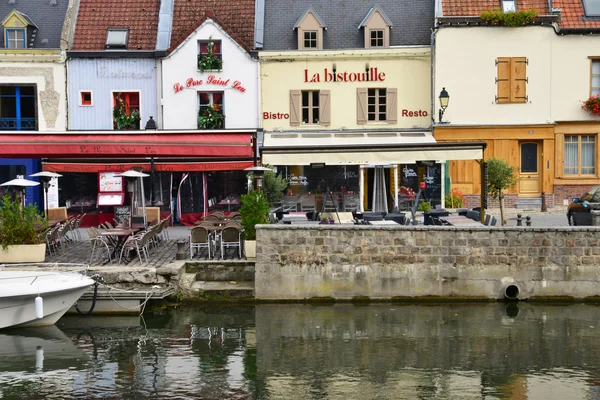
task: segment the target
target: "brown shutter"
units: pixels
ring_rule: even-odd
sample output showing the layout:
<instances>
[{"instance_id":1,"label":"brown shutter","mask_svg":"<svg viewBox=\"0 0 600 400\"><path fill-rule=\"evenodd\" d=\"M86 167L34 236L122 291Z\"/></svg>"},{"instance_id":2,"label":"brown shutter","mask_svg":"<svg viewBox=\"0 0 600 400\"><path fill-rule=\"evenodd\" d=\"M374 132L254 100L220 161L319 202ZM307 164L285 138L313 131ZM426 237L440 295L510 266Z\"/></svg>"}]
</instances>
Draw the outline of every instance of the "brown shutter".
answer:
<instances>
[{"instance_id":1,"label":"brown shutter","mask_svg":"<svg viewBox=\"0 0 600 400\"><path fill-rule=\"evenodd\" d=\"M388 123L392 124L396 124L398 119L397 104L397 88L388 88L386 92L387 93L386 110L386 118Z\"/></svg>"},{"instance_id":2,"label":"brown shutter","mask_svg":"<svg viewBox=\"0 0 600 400\"><path fill-rule=\"evenodd\" d=\"M331 122L330 98L330 90L320 90L319 95L319 113L320 117L319 121L321 126L329 126Z\"/></svg>"},{"instance_id":3,"label":"brown shutter","mask_svg":"<svg viewBox=\"0 0 600 400\"><path fill-rule=\"evenodd\" d=\"M555 139L555 149L556 159L554 169L555 167L555 178L564 178L564 134L556 134Z\"/></svg>"},{"instance_id":4,"label":"brown shutter","mask_svg":"<svg viewBox=\"0 0 600 400\"><path fill-rule=\"evenodd\" d=\"M357 125L363 125L367 123L367 88L357 88Z\"/></svg>"},{"instance_id":5,"label":"brown shutter","mask_svg":"<svg viewBox=\"0 0 600 400\"><path fill-rule=\"evenodd\" d=\"M527 76L526 71L527 59L524 57L515 57L511 59L511 97L510 101L516 103L525 103L527 100L526 92Z\"/></svg>"},{"instance_id":6,"label":"brown shutter","mask_svg":"<svg viewBox=\"0 0 600 400\"><path fill-rule=\"evenodd\" d=\"M301 90L290 90L290 126L300 126L301 118Z\"/></svg>"},{"instance_id":7,"label":"brown shutter","mask_svg":"<svg viewBox=\"0 0 600 400\"><path fill-rule=\"evenodd\" d=\"M497 96L496 103L506 103L510 102L511 84L511 59L507 57L499 57L497 60Z\"/></svg>"}]
</instances>

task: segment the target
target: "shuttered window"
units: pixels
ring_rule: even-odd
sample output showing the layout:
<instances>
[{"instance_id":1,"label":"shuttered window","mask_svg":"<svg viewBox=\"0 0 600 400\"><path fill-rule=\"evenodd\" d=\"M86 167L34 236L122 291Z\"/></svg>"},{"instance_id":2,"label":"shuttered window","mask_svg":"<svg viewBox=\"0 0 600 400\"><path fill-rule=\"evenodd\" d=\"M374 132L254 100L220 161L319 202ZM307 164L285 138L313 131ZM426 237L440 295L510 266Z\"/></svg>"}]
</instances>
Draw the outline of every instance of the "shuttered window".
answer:
<instances>
[{"instance_id":1,"label":"shuttered window","mask_svg":"<svg viewBox=\"0 0 600 400\"><path fill-rule=\"evenodd\" d=\"M331 121L330 98L330 90L318 90L310 91L290 90L290 126L311 125L329 126Z\"/></svg>"},{"instance_id":2,"label":"shuttered window","mask_svg":"<svg viewBox=\"0 0 600 400\"><path fill-rule=\"evenodd\" d=\"M526 103L528 99L526 94L527 76L526 72L527 60L525 57L500 57L496 60L497 66L497 90L496 103Z\"/></svg>"},{"instance_id":3,"label":"shuttered window","mask_svg":"<svg viewBox=\"0 0 600 400\"><path fill-rule=\"evenodd\" d=\"M397 123L397 88L357 88L357 124L363 125L369 122L386 122L392 124Z\"/></svg>"}]
</instances>

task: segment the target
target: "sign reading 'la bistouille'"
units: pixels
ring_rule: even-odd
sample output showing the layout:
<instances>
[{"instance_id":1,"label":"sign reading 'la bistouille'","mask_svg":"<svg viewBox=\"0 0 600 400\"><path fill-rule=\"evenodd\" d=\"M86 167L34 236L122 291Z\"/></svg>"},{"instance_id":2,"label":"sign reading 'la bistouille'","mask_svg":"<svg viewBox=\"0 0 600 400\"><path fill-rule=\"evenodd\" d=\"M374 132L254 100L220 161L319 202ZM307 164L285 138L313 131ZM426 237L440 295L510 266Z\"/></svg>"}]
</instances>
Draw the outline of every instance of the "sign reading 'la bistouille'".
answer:
<instances>
[{"instance_id":1,"label":"sign reading 'la bistouille'","mask_svg":"<svg viewBox=\"0 0 600 400\"><path fill-rule=\"evenodd\" d=\"M377 67L373 67L361 72L337 72L334 70L330 72L326 67L323 72L311 72L307 69L304 70L304 83L329 82L381 82L385 81L386 75L384 72L379 72Z\"/></svg>"}]
</instances>

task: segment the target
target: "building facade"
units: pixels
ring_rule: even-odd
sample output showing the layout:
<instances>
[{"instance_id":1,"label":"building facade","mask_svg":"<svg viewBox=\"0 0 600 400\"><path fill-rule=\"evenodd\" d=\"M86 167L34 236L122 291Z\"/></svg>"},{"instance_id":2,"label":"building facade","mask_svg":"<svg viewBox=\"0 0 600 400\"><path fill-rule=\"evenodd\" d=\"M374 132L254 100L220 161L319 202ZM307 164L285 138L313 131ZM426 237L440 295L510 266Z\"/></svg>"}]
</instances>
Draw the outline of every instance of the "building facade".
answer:
<instances>
[{"instance_id":1,"label":"building facade","mask_svg":"<svg viewBox=\"0 0 600 400\"><path fill-rule=\"evenodd\" d=\"M476 1L468 8L463 4L443 1L437 11L437 31L434 35L435 51L435 94L446 88L452 99L444 115L444 121L436 123L434 130L437 141L481 140L487 143L485 158L503 158L517 170L519 181L509 197L509 205L534 204L544 196L548 206L563 204L600 182L598 170L598 117L582 109L583 102L599 92L595 89L600 64L596 58L600 23L585 13L583 2L553 2L553 9L549 9L548 2L540 1L529 2L527 10L517 3L517 12L535 9L538 15L530 25L515 27L491 26L478 16L489 8L489 2ZM453 186L468 194L480 193L480 166L470 161L451 162L449 173ZM478 203L477 195L471 200Z\"/></svg>"}]
</instances>

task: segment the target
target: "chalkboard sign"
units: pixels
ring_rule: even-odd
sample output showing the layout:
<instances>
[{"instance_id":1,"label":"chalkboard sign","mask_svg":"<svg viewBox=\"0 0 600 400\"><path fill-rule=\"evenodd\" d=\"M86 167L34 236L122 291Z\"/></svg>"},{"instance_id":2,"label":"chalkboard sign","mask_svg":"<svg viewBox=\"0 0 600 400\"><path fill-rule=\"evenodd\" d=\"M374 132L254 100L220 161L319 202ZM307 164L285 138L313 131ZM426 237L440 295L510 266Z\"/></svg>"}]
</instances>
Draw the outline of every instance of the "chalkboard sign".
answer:
<instances>
[{"instance_id":1,"label":"chalkboard sign","mask_svg":"<svg viewBox=\"0 0 600 400\"><path fill-rule=\"evenodd\" d=\"M130 220L131 212L131 208L128 206L117 206L119 207L115 207L115 218L117 221L129 224Z\"/></svg>"},{"instance_id":2,"label":"chalkboard sign","mask_svg":"<svg viewBox=\"0 0 600 400\"><path fill-rule=\"evenodd\" d=\"M442 181L441 170L441 164L435 164L431 166L427 166L425 180L427 184L425 192L425 198L429 200L433 208L436 205L441 204Z\"/></svg>"},{"instance_id":3,"label":"chalkboard sign","mask_svg":"<svg viewBox=\"0 0 600 400\"><path fill-rule=\"evenodd\" d=\"M418 190L418 169L416 164L407 164L402 166L400 177L400 185L412 189L416 193Z\"/></svg>"}]
</instances>

